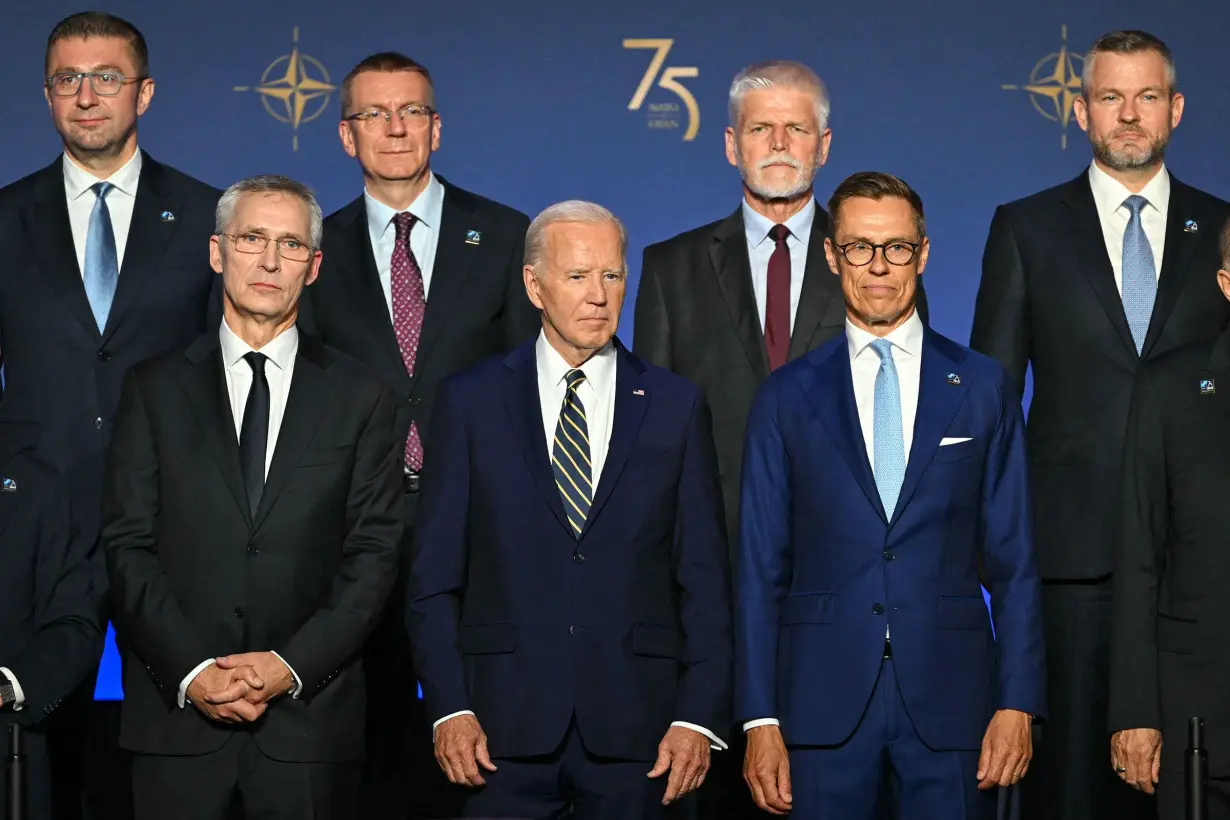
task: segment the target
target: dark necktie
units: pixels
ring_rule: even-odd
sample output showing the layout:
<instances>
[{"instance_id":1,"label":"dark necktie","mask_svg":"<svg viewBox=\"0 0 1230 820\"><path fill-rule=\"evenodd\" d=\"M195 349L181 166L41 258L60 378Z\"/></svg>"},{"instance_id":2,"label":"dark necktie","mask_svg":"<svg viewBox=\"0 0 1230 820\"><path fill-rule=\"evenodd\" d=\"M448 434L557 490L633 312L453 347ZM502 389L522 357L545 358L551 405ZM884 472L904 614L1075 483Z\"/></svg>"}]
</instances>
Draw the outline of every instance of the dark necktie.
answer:
<instances>
[{"instance_id":1,"label":"dark necktie","mask_svg":"<svg viewBox=\"0 0 1230 820\"><path fill-rule=\"evenodd\" d=\"M592 464L585 411L577 390L586 377L582 370L572 369L566 373L567 388L553 442L552 453L552 465L557 487L562 499L565 513L573 530L574 537L579 538L592 502Z\"/></svg>"},{"instance_id":2,"label":"dark necktie","mask_svg":"<svg viewBox=\"0 0 1230 820\"><path fill-rule=\"evenodd\" d=\"M416 217L407 211L395 215L396 238L390 268L393 323L395 334L407 374L413 377L415 370L415 361L425 313L425 288L421 271L409 245L409 237ZM416 473L421 470L423 453L417 423L412 423L405 448L405 463L409 470Z\"/></svg>"},{"instance_id":3,"label":"dark necktie","mask_svg":"<svg viewBox=\"0 0 1230 820\"><path fill-rule=\"evenodd\" d=\"M96 200L90 216L87 236L83 280L87 296L100 333L104 331L118 282L118 256L112 222L106 200L107 194L115 188L110 182L99 182L90 187L96 195Z\"/></svg>"},{"instance_id":4,"label":"dark necktie","mask_svg":"<svg viewBox=\"0 0 1230 820\"><path fill-rule=\"evenodd\" d=\"M270 394L265 372L266 355L256 352L249 352L243 356L253 372L252 384L248 394L241 426L240 441L240 455L251 515L255 517L263 492L268 441L270 413Z\"/></svg>"},{"instance_id":5,"label":"dark necktie","mask_svg":"<svg viewBox=\"0 0 1230 820\"><path fill-rule=\"evenodd\" d=\"M777 243L768 263L765 321L765 342L770 368L775 369L787 363L790 338L790 288L791 262L787 241L790 231L785 225L777 224L770 230L769 236Z\"/></svg>"}]
</instances>

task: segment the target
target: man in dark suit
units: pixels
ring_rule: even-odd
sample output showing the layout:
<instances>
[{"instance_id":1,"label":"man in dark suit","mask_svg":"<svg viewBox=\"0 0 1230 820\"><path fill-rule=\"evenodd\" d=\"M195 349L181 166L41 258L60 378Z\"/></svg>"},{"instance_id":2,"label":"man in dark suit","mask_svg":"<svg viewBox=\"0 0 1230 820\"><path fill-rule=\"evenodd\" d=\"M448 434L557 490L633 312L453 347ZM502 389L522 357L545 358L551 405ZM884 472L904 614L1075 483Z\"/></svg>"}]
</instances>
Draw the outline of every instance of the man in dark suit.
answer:
<instances>
[{"instance_id":1,"label":"man in dark suit","mask_svg":"<svg viewBox=\"0 0 1230 820\"><path fill-rule=\"evenodd\" d=\"M0 556L6 569L0 576L0 619L7 627L0 634L0 725L19 724L25 738L27 807L30 817L51 818L53 783L50 775L44 721L95 669L104 644L100 614L107 584L101 554L96 548L96 539L84 535L77 526L65 480L61 475L36 455L37 427L0 422ZM0 805L7 806L7 781L0 778ZM0 730L0 743L7 743L7 732Z\"/></svg>"},{"instance_id":2,"label":"man in dark suit","mask_svg":"<svg viewBox=\"0 0 1230 820\"><path fill-rule=\"evenodd\" d=\"M1185 755L1190 717L1204 718L1209 766L1207 820L1230 820L1230 648L1227 638L1230 621L1230 557L1226 549L1230 520L1230 472L1230 412L1225 395L1230 384L1230 329L1214 340L1197 342L1146 363L1139 372L1133 396L1124 452L1122 516L1115 561L1109 723L1113 733L1112 760L1116 773L1131 786L1151 795L1156 787L1160 820L1186 819ZM1221 232L1222 266L1216 277L1221 293L1230 301L1230 221Z\"/></svg>"},{"instance_id":3,"label":"man in dark suit","mask_svg":"<svg viewBox=\"0 0 1230 820\"><path fill-rule=\"evenodd\" d=\"M1040 587L1032 543L1021 406L1002 366L924 328L915 311L916 283L930 253L920 197L903 181L886 174L862 173L843 181L830 200L831 234L824 244L831 268L839 273L847 313L845 334L769 377L757 398L748 422L736 595L736 713L748 734L745 774L758 806L774 814L871 820L891 802L901 818L993 818L992 788L1018 783L1030 765L1032 720L1045 709ZM994 634L979 583L990 589ZM891 777L895 799L881 785Z\"/></svg>"},{"instance_id":4,"label":"man in dark suit","mask_svg":"<svg viewBox=\"0 0 1230 820\"><path fill-rule=\"evenodd\" d=\"M431 172L430 157L440 146L441 123L429 70L402 54L380 52L361 61L343 80L340 137L346 152L358 161L365 182L364 194L325 220L324 257L320 278L308 291L307 320L328 344L369 365L389 380L410 431L406 444L405 515L407 539L412 529L422 466L422 441L431 420L439 379L514 346L538 329L538 315L524 294L521 271L527 216L451 184ZM369 693L383 718L368 725L372 754L365 769L364 818L404 820L412 797L405 770L432 771L430 732L417 692L403 628L404 586L398 582L385 617L369 644ZM431 788L420 788L413 799L427 816L437 816L440 780Z\"/></svg>"},{"instance_id":5,"label":"man in dark suit","mask_svg":"<svg viewBox=\"0 0 1230 820\"><path fill-rule=\"evenodd\" d=\"M125 379L107 470L103 535L118 634L128 652L120 744L136 753L133 765L136 817L222 819L238 796L247 817L355 817L366 714L361 646L376 622L395 575L401 528L401 440L390 388L364 368L298 330L295 324L301 291L319 272L320 209L306 187L281 177L259 177L234 184L220 199L210 257L224 284L224 321L188 347L140 363Z\"/></svg>"},{"instance_id":6,"label":"man in dark suit","mask_svg":"<svg viewBox=\"0 0 1230 820\"><path fill-rule=\"evenodd\" d=\"M1050 719L1041 729L1037 776L1025 785L1025 816L1072 820L1107 817L1125 820L1152 815L1151 803L1119 785L1107 763L1107 712L1113 548L1118 525L1119 477L1131 388L1139 364L1193 341L1214 337L1225 327L1230 311L1216 286L1217 230L1230 211L1226 203L1177 181L1163 166L1164 151L1185 104L1176 90L1173 58L1164 43L1144 32L1116 32L1100 38L1086 59L1082 93L1075 103L1075 116L1093 144L1094 161L1088 171L1070 182L997 208L988 237L970 346L997 359L1009 370L1015 390L1024 389L1027 369L1033 368L1033 393L1028 422L1028 448L1036 505L1037 546L1044 591Z\"/></svg>"},{"instance_id":7,"label":"man in dark suit","mask_svg":"<svg viewBox=\"0 0 1230 820\"><path fill-rule=\"evenodd\" d=\"M614 339L626 284L626 232L610 211L590 203L564 202L547 209L530 226L526 242L524 285L542 315L539 336L443 383L427 454L428 471L414 542L407 621L435 737L435 756L451 781L472 788L463 813L480 817L546 817L571 809L577 820L653 818L701 783L728 719L730 680L729 571L709 417L702 392L681 378L641 362Z\"/></svg>"}]
</instances>

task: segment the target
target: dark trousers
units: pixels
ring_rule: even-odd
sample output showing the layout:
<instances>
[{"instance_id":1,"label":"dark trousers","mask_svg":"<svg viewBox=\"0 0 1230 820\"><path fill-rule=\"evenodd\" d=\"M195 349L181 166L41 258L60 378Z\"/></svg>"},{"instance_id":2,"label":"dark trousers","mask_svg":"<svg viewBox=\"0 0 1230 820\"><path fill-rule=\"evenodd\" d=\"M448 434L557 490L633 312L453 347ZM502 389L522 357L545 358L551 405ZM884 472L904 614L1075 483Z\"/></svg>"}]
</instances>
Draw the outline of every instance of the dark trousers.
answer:
<instances>
[{"instance_id":1,"label":"dark trousers","mask_svg":"<svg viewBox=\"0 0 1230 820\"><path fill-rule=\"evenodd\" d=\"M1178 771L1162 770L1159 775L1159 782L1157 786L1157 810L1159 820L1186 820L1186 793L1184 772ZM1210 778L1207 787L1208 809L1207 820L1230 820L1230 778Z\"/></svg>"},{"instance_id":2,"label":"dark trousers","mask_svg":"<svg viewBox=\"0 0 1230 820\"><path fill-rule=\"evenodd\" d=\"M909 820L990 820L995 817L997 793L979 791L976 776L980 751L934 751L917 735L900 693L891 659L884 660L873 694L857 727L848 740L836 746L813 747L793 746L789 748L792 794L791 820L873 820L882 816L890 804L895 804L893 816Z\"/></svg>"},{"instance_id":3,"label":"dark trousers","mask_svg":"<svg viewBox=\"0 0 1230 820\"><path fill-rule=\"evenodd\" d=\"M236 731L219 751L197 756L134 755L132 764L135 820L304 820L352 820L356 818L360 769L359 764L293 763L272 760L261 751L250 734Z\"/></svg>"},{"instance_id":4,"label":"dark trousers","mask_svg":"<svg viewBox=\"0 0 1230 820\"><path fill-rule=\"evenodd\" d=\"M1048 719L1039 726L1038 743L1029 774L1023 782L1023 820L1038 818L1049 820L1145 820L1155 817L1154 800L1125 786L1114 773L1110 760L1110 737L1107 721L1109 701L1109 654L1112 586L1109 578L1093 582L1043 582L1043 609L1047 672Z\"/></svg>"}]
</instances>

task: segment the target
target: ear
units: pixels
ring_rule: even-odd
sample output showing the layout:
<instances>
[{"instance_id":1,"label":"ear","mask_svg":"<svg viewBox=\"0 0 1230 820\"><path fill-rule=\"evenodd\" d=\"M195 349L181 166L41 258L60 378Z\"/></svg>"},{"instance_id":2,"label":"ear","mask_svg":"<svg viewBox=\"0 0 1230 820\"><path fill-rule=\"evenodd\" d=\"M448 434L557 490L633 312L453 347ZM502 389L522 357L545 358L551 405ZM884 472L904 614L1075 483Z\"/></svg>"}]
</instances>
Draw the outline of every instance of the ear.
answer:
<instances>
[{"instance_id":1,"label":"ear","mask_svg":"<svg viewBox=\"0 0 1230 820\"><path fill-rule=\"evenodd\" d=\"M356 146L351 122L343 120L339 122L338 133L344 149L349 156L353 158L357 156L357 146Z\"/></svg>"},{"instance_id":2,"label":"ear","mask_svg":"<svg viewBox=\"0 0 1230 820\"><path fill-rule=\"evenodd\" d=\"M826 237L824 241L824 250L826 258L830 270L834 275L839 275L839 271L837 263L837 251L831 239Z\"/></svg>"},{"instance_id":3,"label":"ear","mask_svg":"<svg viewBox=\"0 0 1230 820\"><path fill-rule=\"evenodd\" d=\"M916 275L921 276L927 264L930 246L928 238L924 238L919 249L919 257Z\"/></svg>"},{"instance_id":4,"label":"ear","mask_svg":"<svg viewBox=\"0 0 1230 820\"><path fill-rule=\"evenodd\" d=\"M822 166L826 163L830 149L832 134L831 129L825 129L821 136L818 162L818 166Z\"/></svg>"},{"instance_id":5,"label":"ear","mask_svg":"<svg viewBox=\"0 0 1230 820\"><path fill-rule=\"evenodd\" d=\"M539 283L533 272L533 267L526 264L523 268L523 280L527 295L531 302L539 311L543 310L543 303L539 289Z\"/></svg>"},{"instance_id":6,"label":"ear","mask_svg":"<svg viewBox=\"0 0 1230 820\"><path fill-rule=\"evenodd\" d=\"M442 122L438 113L433 113L432 118L432 124L431 151L434 153L440 149L441 141Z\"/></svg>"},{"instance_id":7,"label":"ear","mask_svg":"<svg viewBox=\"0 0 1230 820\"><path fill-rule=\"evenodd\" d=\"M1218 271L1217 278L1219 287L1225 297L1230 301L1230 272L1225 268L1223 268Z\"/></svg>"},{"instance_id":8,"label":"ear","mask_svg":"<svg viewBox=\"0 0 1230 820\"><path fill-rule=\"evenodd\" d=\"M155 82L151 79L142 80L138 93L137 106L137 112L138 116L143 115L149 107L155 92Z\"/></svg>"},{"instance_id":9,"label":"ear","mask_svg":"<svg viewBox=\"0 0 1230 820\"><path fill-rule=\"evenodd\" d=\"M320 268L322 262L323 256L322 252L318 250L314 254L312 259L309 264L309 268L304 283L305 287L312 285L318 277Z\"/></svg>"},{"instance_id":10,"label":"ear","mask_svg":"<svg viewBox=\"0 0 1230 820\"><path fill-rule=\"evenodd\" d=\"M1089 130L1088 111L1087 105L1083 95L1078 95L1073 102L1073 111L1079 126L1082 130L1087 132Z\"/></svg>"},{"instance_id":11,"label":"ear","mask_svg":"<svg viewBox=\"0 0 1230 820\"><path fill-rule=\"evenodd\" d=\"M1171 127L1172 129L1178 126L1183 114L1185 102L1183 95L1180 93L1174 93L1171 98Z\"/></svg>"},{"instance_id":12,"label":"ear","mask_svg":"<svg viewBox=\"0 0 1230 820\"><path fill-rule=\"evenodd\" d=\"M731 166L738 167L738 163L736 147L734 127L727 126L724 133L725 149L726 158Z\"/></svg>"},{"instance_id":13,"label":"ear","mask_svg":"<svg viewBox=\"0 0 1230 820\"><path fill-rule=\"evenodd\" d=\"M211 268L218 274L222 274L223 270L222 261L221 237L215 234L210 236L210 244L209 255Z\"/></svg>"}]
</instances>

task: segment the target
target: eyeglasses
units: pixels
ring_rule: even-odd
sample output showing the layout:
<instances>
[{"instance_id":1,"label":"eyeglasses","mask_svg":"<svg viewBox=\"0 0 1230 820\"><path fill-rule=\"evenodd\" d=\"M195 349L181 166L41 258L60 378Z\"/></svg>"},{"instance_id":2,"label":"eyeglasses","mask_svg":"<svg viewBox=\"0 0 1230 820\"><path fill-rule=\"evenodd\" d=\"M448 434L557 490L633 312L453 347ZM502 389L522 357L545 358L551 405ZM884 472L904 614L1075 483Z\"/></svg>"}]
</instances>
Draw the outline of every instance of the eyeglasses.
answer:
<instances>
[{"instance_id":1,"label":"eyeglasses","mask_svg":"<svg viewBox=\"0 0 1230 820\"><path fill-rule=\"evenodd\" d=\"M877 250L882 250L887 263L897 266L903 266L909 264L915 256L921 244L897 240L889 243L876 244L860 241L852 242L837 246L848 263L855 266L864 266L870 263L874 258Z\"/></svg>"},{"instance_id":2,"label":"eyeglasses","mask_svg":"<svg viewBox=\"0 0 1230 820\"><path fill-rule=\"evenodd\" d=\"M89 79L93 92L100 96L115 96L120 92L124 85L139 82L148 78L142 77L128 78L118 72L99 72L57 73L46 79L46 86L53 95L61 97L72 97L78 94L85 79Z\"/></svg>"},{"instance_id":3,"label":"eyeglasses","mask_svg":"<svg viewBox=\"0 0 1230 820\"><path fill-rule=\"evenodd\" d=\"M231 239L237 251L247 254L261 254L265 252L271 239L259 234L247 233L242 235L220 234ZM300 262L309 261L314 249L297 239L287 238L277 240L278 255L289 261Z\"/></svg>"},{"instance_id":4,"label":"eyeglasses","mask_svg":"<svg viewBox=\"0 0 1230 820\"><path fill-rule=\"evenodd\" d=\"M372 108L346 116L343 120L350 121L355 121L368 128L378 128L383 120L384 126L390 124L394 113L409 127L421 127L427 124L436 112L434 108L423 104L411 103L393 113L381 108Z\"/></svg>"}]
</instances>

